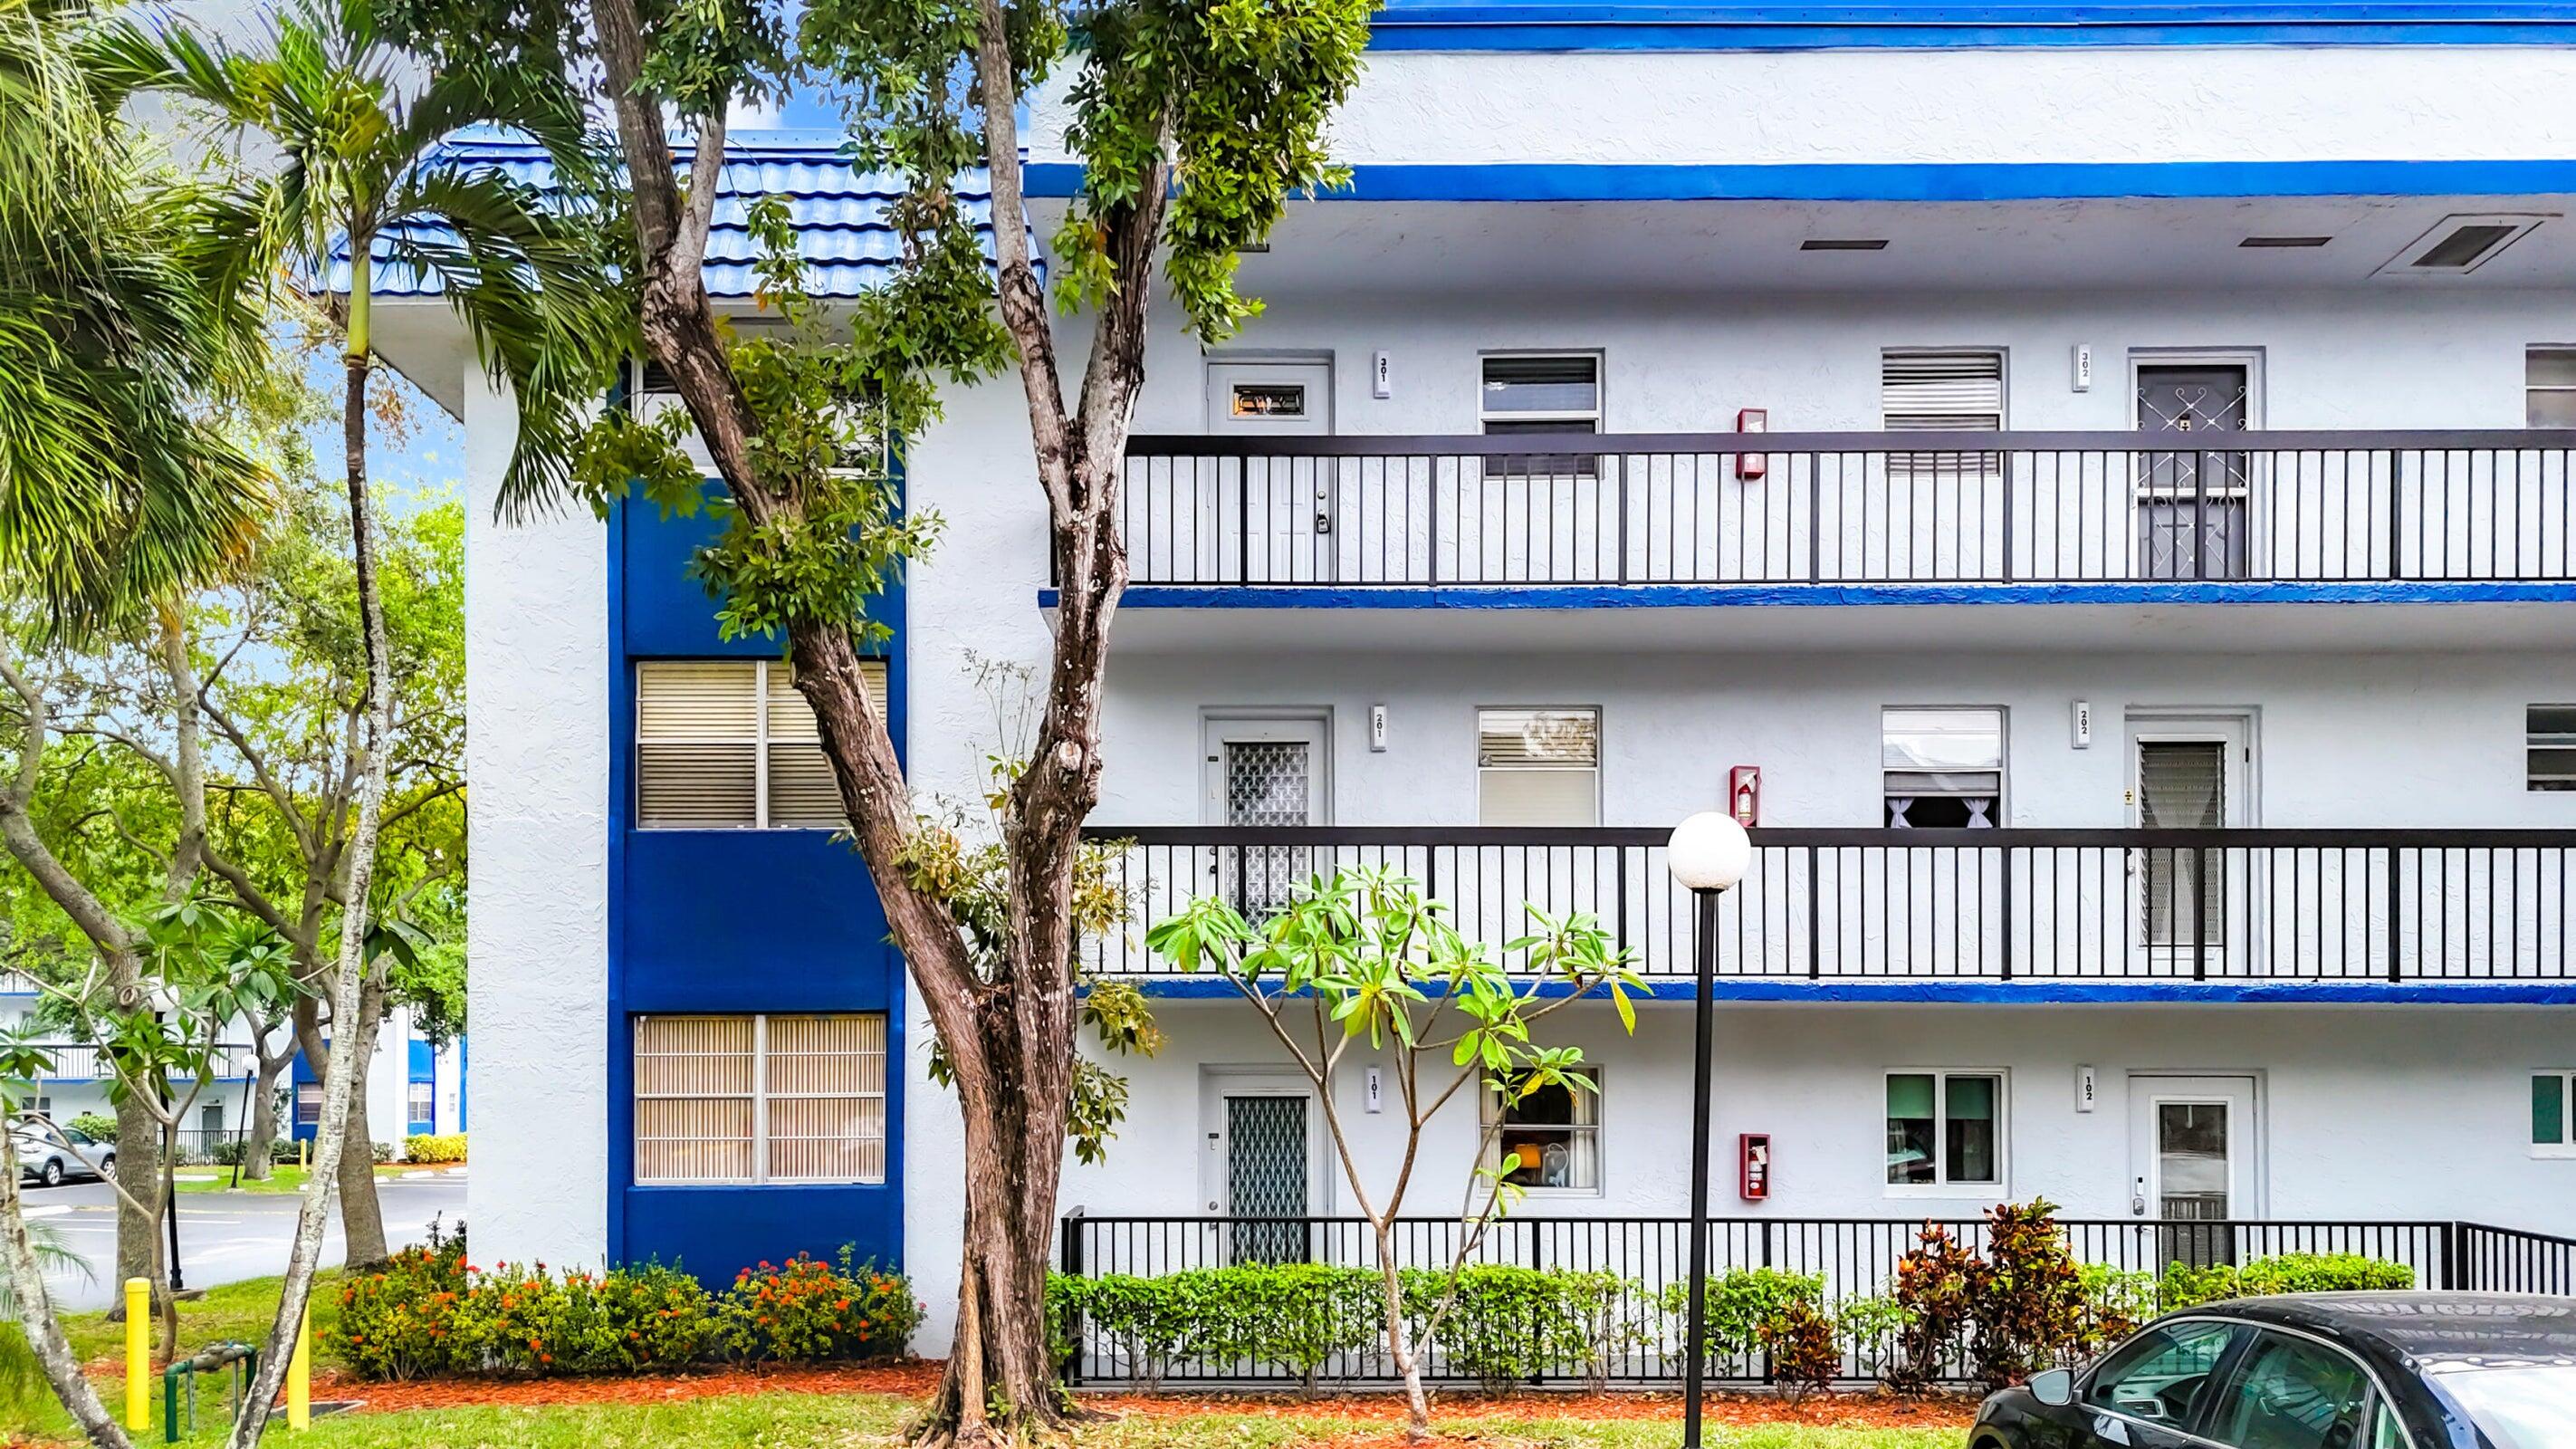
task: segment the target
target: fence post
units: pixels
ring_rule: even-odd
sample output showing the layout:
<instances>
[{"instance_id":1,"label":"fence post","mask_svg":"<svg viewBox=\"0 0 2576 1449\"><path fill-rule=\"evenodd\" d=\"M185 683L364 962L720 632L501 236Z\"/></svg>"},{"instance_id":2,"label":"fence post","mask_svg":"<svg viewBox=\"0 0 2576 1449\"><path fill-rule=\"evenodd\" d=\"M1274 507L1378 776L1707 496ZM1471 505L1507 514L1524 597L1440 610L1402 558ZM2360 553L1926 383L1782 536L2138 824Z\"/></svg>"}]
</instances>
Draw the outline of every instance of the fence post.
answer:
<instances>
[{"instance_id":1,"label":"fence post","mask_svg":"<svg viewBox=\"0 0 2576 1449\"><path fill-rule=\"evenodd\" d=\"M2393 844L2387 848L2387 880L2386 887L2389 940L2389 980L2393 983L2403 982L2403 954L2401 924L2401 858L2398 847Z\"/></svg>"},{"instance_id":2,"label":"fence post","mask_svg":"<svg viewBox=\"0 0 2576 1449\"><path fill-rule=\"evenodd\" d=\"M1811 979L1821 979L1820 899L1823 892L1818 847L1812 844L1807 847L1808 871L1807 909L1807 940L1808 974Z\"/></svg>"},{"instance_id":3,"label":"fence post","mask_svg":"<svg viewBox=\"0 0 2576 1449\"><path fill-rule=\"evenodd\" d=\"M2457 1291L2471 1286L2461 1280L2463 1224L2457 1219L2442 1224L2439 1257L2441 1276L2441 1287L2446 1290Z\"/></svg>"},{"instance_id":4,"label":"fence post","mask_svg":"<svg viewBox=\"0 0 2576 1449\"><path fill-rule=\"evenodd\" d=\"M1069 1280L1085 1276L1085 1259L1081 1209L1076 1209L1059 1220L1061 1274ZM1064 1326L1068 1350L1062 1369L1062 1381L1071 1387L1080 1381L1080 1367L1084 1351L1084 1326L1080 1309L1076 1306L1068 1310Z\"/></svg>"},{"instance_id":5,"label":"fence post","mask_svg":"<svg viewBox=\"0 0 2576 1449\"><path fill-rule=\"evenodd\" d=\"M2015 973L2014 940L2014 909L2015 905L2013 851L2008 845L2000 853L2002 869L2000 918L2002 931L2000 974L2002 980L2012 980Z\"/></svg>"},{"instance_id":6,"label":"fence post","mask_svg":"<svg viewBox=\"0 0 2576 1449\"><path fill-rule=\"evenodd\" d=\"M1237 459L1238 497L1238 585L1250 585L1249 562L1252 529L1249 508L1249 476L1251 469L1251 457L1247 455Z\"/></svg>"},{"instance_id":7,"label":"fence post","mask_svg":"<svg viewBox=\"0 0 2576 1449\"><path fill-rule=\"evenodd\" d=\"M1630 506L1629 455L1624 452L1618 455L1619 467L1617 493L1617 578L1622 585L1630 581L1629 551L1630 541Z\"/></svg>"},{"instance_id":8,"label":"fence post","mask_svg":"<svg viewBox=\"0 0 2576 1449\"><path fill-rule=\"evenodd\" d=\"M2388 454L2389 492L2388 555L2387 578L2394 580L2402 577L2402 503L2401 499L2402 453L2393 447Z\"/></svg>"}]
</instances>

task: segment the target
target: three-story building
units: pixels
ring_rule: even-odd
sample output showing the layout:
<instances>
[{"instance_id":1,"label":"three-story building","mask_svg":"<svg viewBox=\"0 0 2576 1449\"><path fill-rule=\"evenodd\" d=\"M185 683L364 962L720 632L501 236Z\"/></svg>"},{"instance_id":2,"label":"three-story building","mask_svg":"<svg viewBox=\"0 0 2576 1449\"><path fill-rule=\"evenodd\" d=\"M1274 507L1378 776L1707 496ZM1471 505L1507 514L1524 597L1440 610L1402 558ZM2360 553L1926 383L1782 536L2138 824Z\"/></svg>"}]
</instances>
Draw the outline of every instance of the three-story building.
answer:
<instances>
[{"instance_id":1,"label":"three-story building","mask_svg":"<svg viewBox=\"0 0 2576 1449\"><path fill-rule=\"evenodd\" d=\"M1222 983L1174 976L1142 951L1142 927L1191 892L1226 891L1251 910L1337 860L1399 863L1489 939L1513 933L1522 903L1592 911L1638 951L1656 996L1631 1038L1591 1002L1551 1019L1593 1062L1598 1094L1532 1098L1500 1131L1502 1165L1549 1218L1665 1218L1685 1207L1694 919L1659 842L1690 811L1731 807L1757 825L1755 868L1719 912L1719 1141L1768 1138L1768 1194L1728 1211L1787 1220L1954 1217L2006 1197L2170 1228L2190 1220L2479 1218L2566 1233L2576 1184L2576 860L2576 221L2567 21L2531 8L2324 5L1390 8L1332 140L1352 187L1297 206L1242 275L1267 312L1222 348L1158 328L1123 489L1132 582L1113 634L1102 835L1122 839L1135 919L1091 964L1147 983L1171 1042L1125 1072L1131 1110L1106 1166L1068 1168L1063 1201L1092 1219L1331 1215L1348 1207L1306 1088ZM705 1272L845 1242L908 1267L941 1314L958 1254L958 1135L862 870L841 844L811 725L770 645L722 642L681 561L696 524L489 521L509 417L428 299L382 309L387 353L467 421L475 534L469 590L477 956L542 964L478 986L477 1249L553 1261L679 1257ZM907 452L908 501L951 524L894 603L881 687L917 789L972 799L996 739L971 658L1042 663L1051 593L1017 383L966 390ZM878 187L812 137L746 139L728 187L791 192L830 286L866 284ZM1078 179L1045 96L1030 131L1034 235ZM748 312L747 239L721 226L710 291ZM1461 1181L1488 1104L1459 1103L1433 1148ZM1346 1110L1363 1139L1389 1134L1354 1071ZM1219 1251L1163 1227L1178 1263Z\"/></svg>"}]
</instances>

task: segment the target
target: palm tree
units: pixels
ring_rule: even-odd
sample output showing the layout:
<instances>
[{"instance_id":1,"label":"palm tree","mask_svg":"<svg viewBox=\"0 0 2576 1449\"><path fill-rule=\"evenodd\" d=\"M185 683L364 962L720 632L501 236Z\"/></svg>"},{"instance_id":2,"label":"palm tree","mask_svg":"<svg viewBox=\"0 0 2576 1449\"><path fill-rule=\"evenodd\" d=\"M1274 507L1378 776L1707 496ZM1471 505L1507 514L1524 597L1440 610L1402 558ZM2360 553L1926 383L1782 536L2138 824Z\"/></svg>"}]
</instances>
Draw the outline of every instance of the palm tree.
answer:
<instances>
[{"instance_id":1,"label":"palm tree","mask_svg":"<svg viewBox=\"0 0 2576 1449\"><path fill-rule=\"evenodd\" d=\"M84 0L0 0L0 577L38 604L55 633L86 634L213 575L244 550L269 505L264 474L214 420L210 401L265 363L257 298L233 276L207 224L210 198L162 173L137 135L117 118L127 92L102 62L113 33Z\"/></svg>"},{"instance_id":2,"label":"palm tree","mask_svg":"<svg viewBox=\"0 0 2576 1449\"><path fill-rule=\"evenodd\" d=\"M332 1033L324 1077L323 1130L272 1336L233 1439L255 1444L285 1365L287 1343L304 1310L332 1191L340 1191L349 1261L383 1256L384 1238L361 1118L360 1064L382 997L366 987L369 894L385 785L392 696L365 447L371 371L371 311L379 266L438 292L466 325L489 372L511 384L519 409L519 436L504 491L545 491L564 481L573 438L629 349L601 239L615 230L563 209L495 167L460 168L442 151L445 137L468 126L510 129L544 144L577 194L601 162L574 100L558 82L521 67L466 63L406 86L404 57L379 35L370 0L299 0L274 15L262 45L242 51L176 29L157 43L132 30L117 48L124 79L201 103L235 136L274 150L278 163L232 195L219 225L245 270L273 257L312 291L324 291L336 262L345 262L343 440L357 588L364 628L367 765L349 837L338 960L299 962L307 979L330 990Z\"/></svg>"}]
</instances>

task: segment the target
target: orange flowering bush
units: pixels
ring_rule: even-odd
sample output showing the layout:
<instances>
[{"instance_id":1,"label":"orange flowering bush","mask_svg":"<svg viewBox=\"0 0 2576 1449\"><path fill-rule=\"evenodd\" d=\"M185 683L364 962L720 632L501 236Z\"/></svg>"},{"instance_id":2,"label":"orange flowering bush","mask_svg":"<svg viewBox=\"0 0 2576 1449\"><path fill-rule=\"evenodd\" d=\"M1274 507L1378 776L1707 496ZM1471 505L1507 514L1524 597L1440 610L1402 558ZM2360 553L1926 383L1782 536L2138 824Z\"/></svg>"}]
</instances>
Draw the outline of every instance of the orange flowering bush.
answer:
<instances>
[{"instance_id":1,"label":"orange flowering bush","mask_svg":"<svg viewBox=\"0 0 2576 1449\"><path fill-rule=\"evenodd\" d=\"M325 1342L348 1367L368 1378L400 1381L457 1372L462 1360L455 1334L455 1305L471 1290L462 1229L450 1235L434 1221L427 1245L406 1248L371 1269L352 1269L339 1284L339 1322Z\"/></svg>"},{"instance_id":2,"label":"orange flowering bush","mask_svg":"<svg viewBox=\"0 0 2576 1449\"><path fill-rule=\"evenodd\" d=\"M903 1275L852 1262L850 1248L843 1247L836 1266L803 1254L780 1266L765 1262L740 1272L722 1302L724 1346L731 1356L744 1361L804 1362L892 1357L902 1355L924 1311Z\"/></svg>"}]
</instances>

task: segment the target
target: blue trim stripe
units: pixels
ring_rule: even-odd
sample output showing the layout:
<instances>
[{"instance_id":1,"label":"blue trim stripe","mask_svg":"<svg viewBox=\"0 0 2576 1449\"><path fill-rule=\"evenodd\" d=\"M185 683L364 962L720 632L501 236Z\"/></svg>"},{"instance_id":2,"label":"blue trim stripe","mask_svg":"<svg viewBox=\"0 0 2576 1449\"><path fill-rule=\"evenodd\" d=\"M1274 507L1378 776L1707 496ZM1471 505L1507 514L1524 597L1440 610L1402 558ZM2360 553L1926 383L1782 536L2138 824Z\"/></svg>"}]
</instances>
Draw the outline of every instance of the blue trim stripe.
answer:
<instances>
[{"instance_id":1,"label":"blue trim stripe","mask_svg":"<svg viewBox=\"0 0 2576 1449\"><path fill-rule=\"evenodd\" d=\"M1580 4L1399 4L1376 17L1370 45L1386 51L1500 51L1541 52L1787 50L1834 48L1950 48L2266 45L2566 45L2576 9L2557 3L2383 4L2311 0L2304 4L2208 3L2111 5L2064 3L2010 4L1893 3L1804 5L1763 3L1680 5Z\"/></svg>"},{"instance_id":2,"label":"blue trim stripe","mask_svg":"<svg viewBox=\"0 0 2576 1449\"><path fill-rule=\"evenodd\" d=\"M1802 606L2398 604L2576 603L2576 583L2275 582L2255 583L2108 581L2044 585L2001 584L1525 586L1390 587L1131 585L1122 596L1121 608L1176 609L1283 609L1545 610ZM1042 611L1057 608L1060 591L1042 587L1037 598Z\"/></svg>"},{"instance_id":3,"label":"blue trim stripe","mask_svg":"<svg viewBox=\"0 0 2576 1449\"><path fill-rule=\"evenodd\" d=\"M2268 1004L2310 1006L2385 1005L2576 1006L2576 982L2452 982L2349 984L2306 981L2216 982L1920 981L1860 982L1736 978L1718 981L1712 999L1729 1002L1828 1005ZM1145 996L1169 1000L1232 1000L1238 993L1228 981L1212 976L1141 978L1136 983ZM1660 1002L1695 1001L1696 984L1685 979L1651 981L1639 998ZM1562 986L1540 985L1541 996L1564 996Z\"/></svg>"},{"instance_id":4,"label":"blue trim stripe","mask_svg":"<svg viewBox=\"0 0 2576 1449\"><path fill-rule=\"evenodd\" d=\"M2576 194L2576 158L2518 159L2081 162L1701 164L1363 164L1354 166L1349 187L1316 194L1318 200L1512 202L1789 200L1823 202L1963 202L2082 199L2367 196L2531 196ZM1037 162L1024 167L1028 195L1059 198L1077 195L1082 178L1078 162ZM2576 43L2576 27L2561 33L2560 43Z\"/></svg>"}]
</instances>

